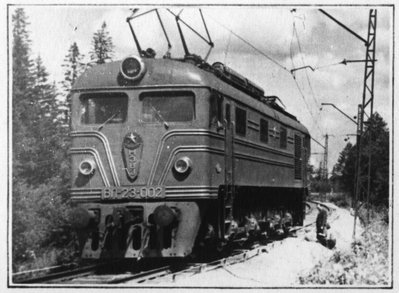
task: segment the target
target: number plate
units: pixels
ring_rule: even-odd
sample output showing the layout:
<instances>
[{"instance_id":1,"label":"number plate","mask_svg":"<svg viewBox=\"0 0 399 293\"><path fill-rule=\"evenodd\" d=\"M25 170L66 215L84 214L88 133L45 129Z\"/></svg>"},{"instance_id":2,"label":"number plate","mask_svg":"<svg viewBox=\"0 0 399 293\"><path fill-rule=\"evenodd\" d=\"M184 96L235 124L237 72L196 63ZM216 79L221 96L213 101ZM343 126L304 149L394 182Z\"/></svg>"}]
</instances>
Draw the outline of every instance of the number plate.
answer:
<instances>
[{"instance_id":1,"label":"number plate","mask_svg":"<svg viewBox=\"0 0 399 293\"><path fill-rule=\"evenodd\" d=\"M133 199L155 199L164 198L165 196L164 188L159 186L153 187L143 187L137 186L135 187L110 187L102 189L102 193L101 198L103 200L112 200Z\"/></svg>"}]
</instances>

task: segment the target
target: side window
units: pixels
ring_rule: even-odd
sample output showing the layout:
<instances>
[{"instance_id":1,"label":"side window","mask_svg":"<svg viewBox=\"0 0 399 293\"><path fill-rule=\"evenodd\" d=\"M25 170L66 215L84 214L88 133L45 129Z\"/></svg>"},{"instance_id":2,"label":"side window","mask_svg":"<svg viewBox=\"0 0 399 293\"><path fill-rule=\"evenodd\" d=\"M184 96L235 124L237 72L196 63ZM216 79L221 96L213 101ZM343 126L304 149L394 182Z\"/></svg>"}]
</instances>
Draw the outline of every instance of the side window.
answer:
<instances>
[{"instance_id":1,"label":"side window","mask_svg":"<svg viewBox=\"0 0 399 293\"><path fill-rule=\"evenodd\" d=\"M230 104L226 104L225 107L225 115L228 126L229 125L231 121L231 108Z\"/></svg>"},{"instance_id":2,"label":"side window","mask_svg":"<svg viewBox=\"0 0 399 293\"><path fill-rule=\"evenodd\" d=\"M217 101L217 118L219 122L223 122L223 98L220 96L218 96Z\"/></svg>"},{"instance_id":3,"label":"side window","mask_svg":"<svg viewBox=\"0 0 399 293\"><path fill-rule=\"evenodd\" d=\"M281 127L280 130L280 148L286 149L287 147L287 129L283 127Z\"/></svg>"},{"instance_id":4,"label":"side window","mask_svg":"<svg viewBox=\"0 0 399 293\"><path fill-rule=\"evenodd\" d=\"M260 141L266 143L268 143L268 130L269 126L268 125L268 121L263 119L260 119Z\"/></svg>"},{"instance_id":5,"label":"side window","mask_svg":"<svg viewBox=\"0 0 399 293\"><path fill-rule=\"evenodd\" d=\"M210 98L210 126L215 125L219 122L222 123L223 121L223 97L217 94L213 94Z\"/></svg>"},{"instance_id":6,"label":"side window","mask_svg":"<svg viewBox=\"0 0 399 293\"><path fill-rule=\"evenodd\" d=\"M246 124L247 122L246 111L243 109L236 107L235 113L236 121L236 134L244 136L246 135Z\"/></svg>"}]
</instances>

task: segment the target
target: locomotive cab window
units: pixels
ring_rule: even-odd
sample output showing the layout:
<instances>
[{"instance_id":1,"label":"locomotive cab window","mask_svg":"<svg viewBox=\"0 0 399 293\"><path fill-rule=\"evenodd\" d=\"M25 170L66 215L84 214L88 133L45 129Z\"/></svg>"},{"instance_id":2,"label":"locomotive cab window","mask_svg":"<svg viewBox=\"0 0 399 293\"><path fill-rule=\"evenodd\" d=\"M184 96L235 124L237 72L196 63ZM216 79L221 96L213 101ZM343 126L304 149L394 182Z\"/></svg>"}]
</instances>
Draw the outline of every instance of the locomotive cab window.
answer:
<instances>
[{"instance_id":1,"label":"locomotive cab window","mask_svg":"<svg viewBox=\"0 0 399 293\"><path fill-rule=\"evenodd\" d=\"M236 133L239 135L245 136L246 134L246 124L247 122L246 111L243 109L236 107L235 111L236 125Z\"/></svg>"},{"instance_id":2,"label":"locomotive cab window","mask_svg":"<svg viewBox=\"0 0 399 293\"><path fill-rule=\"evenodd\" d=\"M287 129L283 127L281 127L280 130L280 148L285 149L287 148Z\"/></svg>"},{"instance_id":3,"label":"locomotive cab window","mask_svg":"<svg viewBox=\"0 0 399 293\"><path fill-rule=\"evenodd\" d=\"M192 121L195 117L195 113L194 94L190 92L152 92L148 93L142 93L140 96L140 101L142 101L141 121L148 123L167 122L187 122Z\"/></svg>"},{"instance_id":4,"label":"locomotive cab window","mask_svg":"<svg viewBox=\"0 0 399 293\"><path fill-rule=\"evenodd\" d=\"M128 100L128 96L123 93L94 93L90 94L84 94L80 96L81 104L81 123L84 124L122 123L125 122L127 116Z\"/></svg>"}]
</instances>

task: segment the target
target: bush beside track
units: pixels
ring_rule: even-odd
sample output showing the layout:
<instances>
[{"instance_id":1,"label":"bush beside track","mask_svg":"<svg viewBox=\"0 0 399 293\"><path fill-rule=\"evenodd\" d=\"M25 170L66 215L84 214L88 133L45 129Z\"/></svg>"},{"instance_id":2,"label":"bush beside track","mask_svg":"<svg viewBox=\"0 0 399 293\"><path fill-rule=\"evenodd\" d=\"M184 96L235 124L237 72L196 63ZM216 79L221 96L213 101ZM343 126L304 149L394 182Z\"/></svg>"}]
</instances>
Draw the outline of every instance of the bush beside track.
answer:
<instances>
[{"instance_id":1,"label":"bush beside track","mask_svg":"<svg viewBox=\"0 0 399 293\"><path fill-rule=\"evenodd\" d=\"M328 285L381 285L385 286L390 284L389 237L389 228L387 218L388 218L387 211L382 209L373 209L371 212L371 221L359 238L352 244L350 250L336 250L331 258L324 261L320 261L311 271L301 275L298 282L303 285L317 284ZM359 214L361 218L365 218L365 211L361 210Z\"/></svg>"}]
</instances>

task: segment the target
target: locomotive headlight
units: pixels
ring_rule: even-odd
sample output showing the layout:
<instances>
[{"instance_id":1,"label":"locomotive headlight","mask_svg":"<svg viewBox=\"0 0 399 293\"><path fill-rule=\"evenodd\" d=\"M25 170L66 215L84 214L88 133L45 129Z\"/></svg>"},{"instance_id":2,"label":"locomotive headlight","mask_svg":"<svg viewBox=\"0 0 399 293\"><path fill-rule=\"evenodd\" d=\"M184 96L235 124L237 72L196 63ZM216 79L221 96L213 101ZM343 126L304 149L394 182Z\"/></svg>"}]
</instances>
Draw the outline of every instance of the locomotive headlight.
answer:
<instances>
[{"instance_id":1,"label":"locomotive headlight","mask_svg":"<svg viewBox=\"0 0 399 293\"><path fill-rule=\"evenodd\" d=\"M142 78L145 73L146 69L144 62L138 57L134 56L132 56L124 59L121 63L120 71L124 78L134 81L139 79Z\"/></svg>"},{"instance_id":2,"label":"locomotive headlight","mask_svg":"<svg viewBox=\"0 0 399 293\"><path fill-rule=\"evenodd\" d=\"M189 172L192 167L192 161L187 157L183 157L176 160L174 166L175 171L181 174L183 174Z\"/></svg>"},{"instance_id":3,"label":"locomotive headlight","mask_svg":"<svg viewBox=\"0 0 399 293\"><path fill-rule=\"evenodd\" d=\"M93 160L89 159L86 159L82 161L79 166L79 171L81 174L86 176L91 175L93 174L96 168L96 164Z\"/></svg>"}]
</instances>

